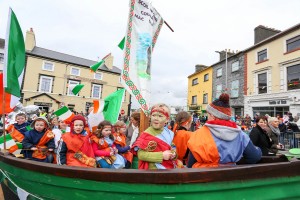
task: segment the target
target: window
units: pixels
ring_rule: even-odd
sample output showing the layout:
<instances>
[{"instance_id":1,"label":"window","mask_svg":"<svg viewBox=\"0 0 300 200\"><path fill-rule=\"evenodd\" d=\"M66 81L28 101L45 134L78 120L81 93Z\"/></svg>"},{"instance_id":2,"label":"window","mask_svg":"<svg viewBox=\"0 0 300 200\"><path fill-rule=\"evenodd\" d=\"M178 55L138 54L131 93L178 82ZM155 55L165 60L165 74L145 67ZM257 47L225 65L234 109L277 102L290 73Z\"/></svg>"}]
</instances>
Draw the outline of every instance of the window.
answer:
<instances>
[{"instance_id":1,"label":"window","mask_svg":"<svg viewBox=\"0 0 300 200\"><path fill-rule=\"evenodd\" d=\"M77 85L81 83L79 81L69 80L68 83L68 95L72 96L76 96L72 93L73 88ZM78 95L79 94L75 95L78 96Z\"/></svg>"},{"instance_id":2,"label":"window","mask_svg":"<svg viewBox=\"0 0 300 200\"><path fill-rule=\"evenodd\" d=\"M53 63L44 61L44 63L42 69L45 70L50 71L54 71L54 64Z\"/></svg>"},{"instance_id":3,"label":"window","mask_svg":"<svg viewBox=\"0 0 300 200\"><path fill-rule=\"evenodd\" d=\"M208 81L209 79L209 74L205 74L204 77L204 82Z\"/></svg>"},{"instance_id":4,"label":"window","mask_svg":"<svg viewBox=\"0 0 300 200\"><path fill-rule=\"evenodd\" d=\"M51 93L53 80L53 77L45 76L40 76L39 87L39 92Z\"/></svg>"},{"instance_id":5,"label":"window","mask_svg":"<svg viewBox=\"0 0 300 200\"><path fill-rule=\"evenodd\" d=\"M70 75L71 73L71 75L80 76L80 69L78 68L71 67Z\"/></svg>"},{"instance_id":6,"label":"window","mask_svg":"<svg viewBox=\"0 0 300 200\"><path fill-rule=\"evenodd\" d=\"M219 97L222 93L222 85L220 84L216 86L216 98L220 98Z\"/></svg>"},{"instance_id":7,"label":"window","mask_svg":"<svg viewBox=\"0 0 300 200\"><path fill-rule=\"evenodd\" d=\"M265 49L257 53L257 62L261 62L267 59L267 49Z\"/></svg>"},{"instance_id":8,"label":"window","mask_svg":"<svg viewBox=\"0 0 300 200\"><path fill-rule=\"evenodd\" d=\"M94 84L92 84L92 98L95 98L100 99L101 97L102 89L102 85Z\"/></svg>"},{"instance_id":9,"label":"window","mask_svg":"<svg viewBox=\"0 0 300 200\"><path fill-rule=\"evenodd\" d=\"M286 46L287 44L286 49L287 47L287 52L297 49L299 49L300 47L300 35L298 36L297 36L286 41Z\"/></svg>"},{"instance_id":10,"label":"window","mask_svg":"<svg viewBox=\"0 0 300 200\"><path fill-rule=\"evenodd\" d=\"M234 61L236 62L233 62L231 66L232 72L234 72L238 70L239 70L239 61Z\"/></svg>"},{"instance_id":11,"label":"window","mask_svg":"<svg viewBox=\"0 0 300 200\"><path fill-rule=\"evenodd\" d=\"M101 80L102 80L103 76L103 73L96 72L95 74L94 72L94 79Z\"/></svg>"},{"instance_id":12,"label":"window","mask_svg":"<svg viewBox=\"0 0 300 200\"><path fill-rule=\"evenodd\" d=\"M4 53L0 53L0 63L3 63L4 61Z\"/></svg>"},{"instance_id":13,"label":"window","mask_svg":"<svg viewBox=\"0 0 300 200\"><path fill-rule=\"evenodd\" d=\"M295 65L287 68L287 89L289 90L300 89L300 64L296 65Z\"/></svg>"},{"instance_id":14,"label":"window","mask_svg":"<svg viewBox=\"0 0 300 200\"><path fill-rule=\"evenodd\" d=\"M207 104L208 102L208 94L206 93L207 94L203 94L203 104Z\"/></svg>"},{"instance_id":15,"label":"window","mask_svg":"<svg viewBox=\"0 0 300 200\"><path fill-rule=\"evenodd\" d=\"M197 96L192 96L192 103L193 105L197 105Z\"/></svg>"},{"instance_id":16,"label":"window","mask_svg":"<svg viewBox=\"0 0 300 200\"><path fill-rule=\"evenodd\" d=\"M197 85L198 83L198 78L196 78L192 80L192 85Z\"/></svg>"},{"instance_id":17,"label":"window","mask_svg":"<svg viewBox=\"0 0 300 200\"><path fill-rule=\"evenodd\" d=\"M218 68L220 69L217 69L217 77L221 77L222 75L222 68Z\"/></svg>"},{"instance_id":18,"label":"window","mask_svg":"<svg viewBox=\"0 0 300 200\"><path fill-rule=\"evenodd\" d=\"M258 94L268 93L267 92L267 74L266 72L264 73L258 74Z\"/></svg>"},{"instance_id":19,"label":"window","mask_svg":"<svg viewBox=\"0 0 300 200\"><path fill-rule=\"evenodd\" d=\"M231 84L231 98L237 98L239 95L239 80L234 80L236 81L232 81Z\"/></svg>"}]
</instances>

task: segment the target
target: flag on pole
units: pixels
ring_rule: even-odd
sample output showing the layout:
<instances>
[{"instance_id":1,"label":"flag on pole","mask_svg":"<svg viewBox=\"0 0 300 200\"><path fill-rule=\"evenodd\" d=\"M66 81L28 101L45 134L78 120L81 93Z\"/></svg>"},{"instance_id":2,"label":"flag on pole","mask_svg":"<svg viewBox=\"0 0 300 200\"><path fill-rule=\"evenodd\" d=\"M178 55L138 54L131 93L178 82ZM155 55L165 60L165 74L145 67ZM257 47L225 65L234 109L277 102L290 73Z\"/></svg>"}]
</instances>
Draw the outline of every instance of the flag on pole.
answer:
<instances>
[{"instance_id":1,"label":"flag on pole","mask_svg":"<svg viewBox=\"0 0 300 200\"><path fill-rule=\"evenodd\" d=\"M71 123L72 118L75 116L73 112L69 110L65 105L64 107L63 107L53 113L57 116L58 116L59 119L62 120L66 123Z\"/></svg>"},{"instance_id":2,"label":"flag on pole","mask_svg":"<svg viewBox=\"0 0 300 200\"><path fill-rule=\"evenodd\" d=\"M125 36L118 45L118 47L122 50L124 50L125 42Z\"/></svg>"},{"instance_id":3,"label":"flag on pole","mask_svg":"<svg viewBox=\"0 0 300 200\"><path fill-rule=\"evenodd\" d=\"M84 86L83 84L79 84L75 85L72 85L70 86L71 90L74 95L77 95Z\"/></svg>"},{"instance_id":4,"label":"flag on pole","mask_svg":"<svg viewBox=\"0 0 300 200\"><path fill-rule=\"evenodd\" d=\"M10 7L9 12L6 37L5 43L3 75L1 77L1 81L3 84L1 82L1 88L0 95L2 101L3 92L5 92L5 100L8 105L3 112L1 107L0 113L12 111L12 108L16 106L19 102L21 95L21 85L23 80L25 63L25 47L23 34L19 24L16 16ZM5 90L3 90L3 85L5 88Z\"/></svg>"},{"instance_id":5,"label":"flag on pole","mask_svg":"<svg viewBox=\"0 0 300 200\"><path fill-rule=\"evenodd\" d=\"M151 112L149 111L150 93L151 67L151 62L152 52L164 21L160 15L152 5L151 6L150 0L143 0L143 4L140 3L140 1L132 0L131 1L128 24L127 26L126 43L124 50L124 63L122 72L121 77L121 83L130 94L136 98L145 114L147 115ZM140 13L146 13L142 15Z\"/></svg>"},{"instance_id":6,"label":"flag on pole","mask_svg":"<svg viewBox=\"0 0 300 200\"><path fill-rule=\"evenodd\" d=\"M0 73L0 100L1 104L0 109L0 114L7 113L8 113L12 112L14 107L19 103L19 98L16 97L8 93L4 92L3 81L3 73ZM3 107L2 105L3 101L7 102L5 103L5 107L3 112ZM3 92L5 93L4 95L4 101L3 99Z\"/></svg>"},{"instance_id":7,"label":"flag on pole","mask_svg":"<svg viewBox=\"0 0 300 200\"><path fill-rule=\"evenodd\" d=\"M3 70L4 78L4 86L6 92L13 95L17 97L21 97L21 84L23 79L25 63L25 47L23 34L15 14L10 7L9 12L7 31L7 36L5 42L4 66Z\"/></svg>"},{"instance_id":8,"label":"flag on pole","mask_svg":"<svg viewBox=\"0 0 300 200\"><path fill-rule=\"evenodd\" d=\"M106 63L104 62L106 61L102 60L101 61L91 66L90 67L91 70L95 72L103 65Z\"/></svg>"},{"instance_id":9,"label":"flag on pole","mask_svg":"<svg viewBox=\"0 0 300 200\"><path fill-rule=\"evenodd\" d=\"M18 146L10 134L6 134L8 135L5 135L6 141L6 149L9 150L10 153L12 153L17 150L18 150ZM0 148L3 149L4 149L4 136L1 136L0 139Z\"/></svg>"},{"instance_id":10,"label":"flag on pole","mask_svg":"<svg viewBox=\"0 0 300 200\"><path fill-rule=\"evenodd\" d=\"M94 100L94 108L92 112L88 115L88 120L89 124L92 129L93 132L101 121L105 120L109 121L113 124L117 122L121 108L125 92L125 89L120 89L113 93L112 93L103 100L102 101L96 100Z\"/></svg>"}]
</instances>

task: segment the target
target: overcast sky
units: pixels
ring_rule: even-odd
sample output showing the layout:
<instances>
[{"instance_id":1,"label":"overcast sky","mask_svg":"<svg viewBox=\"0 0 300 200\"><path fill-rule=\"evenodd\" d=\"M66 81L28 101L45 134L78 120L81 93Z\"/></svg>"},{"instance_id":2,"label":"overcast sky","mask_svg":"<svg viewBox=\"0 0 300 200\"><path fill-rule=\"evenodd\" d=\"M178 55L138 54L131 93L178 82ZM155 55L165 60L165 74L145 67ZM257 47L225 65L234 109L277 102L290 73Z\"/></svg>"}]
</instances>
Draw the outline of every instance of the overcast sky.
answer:
<instances>
[{"instance_id":1,"label":"overcast sky","mask_svg":"<svg viewBox=\"0 0 300 200\"><path fill-rule=\"evenodd\" d=\"M220 51L225 49L242 50L252 46L254 42L254 28L259 25L263 25L277 29L284 30L300 22L299 7L300 9L300 0L245 0L241 1L237 0L226 1L222 0L211 0L207 1L195 0L153 0L152 4L173 29L176 32L171 32L166 25L162 28L152 56L152 87L151 104L161 102L171 105L186 105L187 91L187 76L193 73L196 64L212 65L218 61L219 56L215 51ZM35 33L36 46L96 61L111 52L115 58L113 64L121 69L123 64L123 52L116 46L125 35L129 9L129 0L27 0L0 0L0 37L4 39L7 24L8 8L10 7L14 10L24 34L32 27Z\"/></svg>"}]
</instances>

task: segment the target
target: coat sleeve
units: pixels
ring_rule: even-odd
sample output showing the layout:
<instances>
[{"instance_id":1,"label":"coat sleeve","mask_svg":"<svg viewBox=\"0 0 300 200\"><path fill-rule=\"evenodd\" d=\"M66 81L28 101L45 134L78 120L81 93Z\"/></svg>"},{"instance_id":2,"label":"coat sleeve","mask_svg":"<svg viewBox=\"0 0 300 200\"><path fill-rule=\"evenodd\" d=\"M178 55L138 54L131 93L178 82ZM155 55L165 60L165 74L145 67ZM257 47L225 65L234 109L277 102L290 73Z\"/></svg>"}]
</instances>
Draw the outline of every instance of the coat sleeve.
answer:
<instances>
[{"instance_id":1,"label":"coat sleeve","mask_svg":"<svg viewBox=\"0 0 300 200\"><path fill-rule=\"evenodd\" d=\"M193 155L192 152L189 152L188 159L187 167L190 168L192 168L193 164L197 162L197 161Z\"/></svg>"},{"instance_id":2,"label":"coat sleeve","mask_svg":"<svg viewBox=\"0 0 300 200\"><path fill-rule=\"evenodd\" d=\"M32 142L32 140L29 133L31 131L27 131L25 134L25 136L22 142L23 148L24 149L29 149L35 146Z\"/></svg>"},{"instance_id":3,"label":"coat sleeve","mask_svg":"<svg viewBox=\"0 0 300 200\"><path fill-rule=\"evenodd\" d=\"M248 144L244 150L243 154L243 158L244 157L246 162L250 164L254 164L258 162L261 158L262 154L262 152L260 148L253 145L252 141L250 140Z\"/></svg>"},{"instance_id":4,"label":"coat sleeve","mask_svg":"<svg viewBox=\"0 0 300 200\"><path fill-rule=\"evenodd\" d=\"M118 149L118 153L124 153L128 151L129 149L130 151L130 146L121 147L121 145L119 144L115 144L116 148Z\"/></svg>"},{"instance_id":5,"label":"coat sleeve","mask_svg":"<svg viewBox=\"0 0 300 200\"><path fill-rule=\"evenodd\" d=\"M68 150L65 142L63 142L62 138L59 142L59 144L57 150L57 163L58 165L62 165L66 164L66 155Z\"/></svg>"},{"instance_id":6,"label":"coat sleeve","mask_svg":"<svg viewBox=\"0 0 300 200\"><path fill-rule=\"evenodd\" d=\"M98 145L94 142L92 142L92 145L93 151L95 155L95 156L99 157L104 156L110 156L110 152L104 150L100 150L98 149Z\"/></svg>"}]
</instances>

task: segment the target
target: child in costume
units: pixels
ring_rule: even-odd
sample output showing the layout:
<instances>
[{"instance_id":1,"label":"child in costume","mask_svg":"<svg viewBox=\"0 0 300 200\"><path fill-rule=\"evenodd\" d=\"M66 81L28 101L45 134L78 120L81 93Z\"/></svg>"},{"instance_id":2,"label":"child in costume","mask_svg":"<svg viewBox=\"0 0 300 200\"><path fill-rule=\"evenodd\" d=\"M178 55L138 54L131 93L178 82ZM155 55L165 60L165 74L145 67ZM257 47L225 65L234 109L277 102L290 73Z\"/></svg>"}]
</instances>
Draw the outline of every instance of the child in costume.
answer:
<instances>
[{"instance_id":1,"label":"child in costume","mask_svg":"<svg viewBox=\"0 0 300 200\"><path fill-rule=\"evenodd\" d=\"M115 132L113 133L114 139L114 143L117 149L118 149L118 153L122 155L126 160L126 164L125 168L130 168L133 159L133 155L130 151L130 148L132 148L128 145L126 145L126 134L125 136L126 128L126 124L122 121L117 121L114 126Z\"/></svg>"},{"instance_id":2,"label":"child in costume","mask_svg":"<svg viewBox=\"0 0 300 200\"><path fill-rule=\"evenodd\" d=\"M38 117L32 122L31 126L32 130L27 131L24 138L22 142L24 151L24 157L33 160L41 162L46 162L50 163L53 161L53 157L52 153L55 147L54 140L54 135L49 129L49 125L47 119L44 117Z\"/></svg>"},{"instance_id":3,"label":"child in costume","mask_svg":"<svg viewBox=\"0 0 300 200\"><path fill-rule=\"evenodd\" d=\"M177 167L176 156L177 158L176 152L171 147L174 135L174 133L165 126L166 122L169 120L170 114L170 110L167 105L163 104L157 104L152 107L150 114L151 122L150 126L141 134L133 145L132 150L134 154L137 154L139 161L138 169L172 169Z\"/></svg>"},{"instance_id":4,"label":"child in costume","mask_svg":"<svg viewBox=\"0 0 300 200\"><path fill-rule=\"evenodd\" d=\"M25 120L27 119L25 113L18 113L15 118L16 122L17 123L12 124L7 127L6 132L10 134L13 139L18 142L22 142L24 138L25 132L27 132L27 126L30 126L30 123Z\"/></svg>"},{"instance_id":5,"label":"child in costume","mask_svg":"<svg viewBox=\"0 0 300 200\"><path fill-rule=\"evenodd\" d=\"M81 167L96 167L96 162L94 154L89 137L87 133L84 129L86 125L86 121L84 117L80 115L77 115L72 118L70 125L70 131L63 134L61 139L58 144L57 155L57 165L65 165Z\"/></svg>"},{"instance_id":6,"label":"child in costume","mask_svg":"<svg viewBox=\"0 0 300 200\"><path fill-rule=\"evenodd\" d=\"M117 169L124 168L125 166L125 160L122 156L118 154L118 150L115 145L114 142L114 138L112 134L112 124L108 121L103 120L105 121L100 122L96 130L91 137L93 150L96 157L96 159L101 168L112 168Z\"/></svg>"},{"instance_id":7,"label":"child in costume","mask_svg":"<svg viewBox=\"0 0 300 200\"><path fill-rule=\"evenodd\" d=\"M192 121L192 116L187 112L185 111L181 111L183 112L179 112L176 116L175 123L173 130L173 131L175 135L173 141L176 147L176 151L178 156L178 159L182 161L184 165L185 163L186 165L187 157L188 159L189 150L187 146L187 143L191 136L192 132L189 131L190 128L193 120Z\"/></svg>"},{"instance_id":8,"label":"child in costume","mask_svg":"<svg viewBox=\"0 0 300 200\"><path fill-rule=\"evenodd\" d=\"M229 95L225 93L222 93L219 98L215 100L207 106L206 110L208 114L208 120L205 125L192 134L188 143L188 148L191 150L188 158L188 167L196 168L209 167L216 167L224 165L235 165L243 156L246 163L253 164L259 161L261 158L262 153L260 148L254 146L248 135L243 132L237 125L235 122L230 121L231 115L231 108L229 104Z\"/></svg>"}]
</instances>

